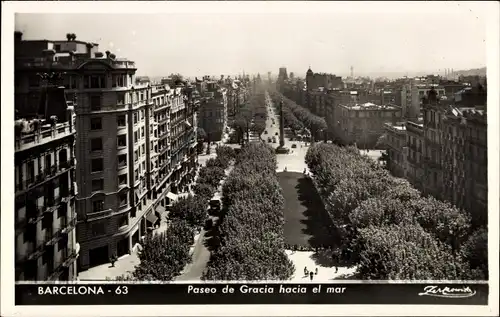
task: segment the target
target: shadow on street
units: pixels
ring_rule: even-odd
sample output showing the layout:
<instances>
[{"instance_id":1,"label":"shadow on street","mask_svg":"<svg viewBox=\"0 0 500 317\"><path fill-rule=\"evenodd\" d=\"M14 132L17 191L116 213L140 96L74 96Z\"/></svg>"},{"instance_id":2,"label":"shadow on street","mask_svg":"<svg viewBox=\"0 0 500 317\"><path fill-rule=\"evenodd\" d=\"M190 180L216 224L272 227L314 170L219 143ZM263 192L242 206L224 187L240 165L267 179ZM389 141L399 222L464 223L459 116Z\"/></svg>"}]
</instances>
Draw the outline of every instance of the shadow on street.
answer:
<instances>
[{"instance_id":1,"label":"shadow on street","mask_svg":"<svg viewBox=\"0 0 500 317\"><path fill-rule=\"evenodd\" d=\"M310 236L309 241L309 245L313 248L324 248L333 247L336 241L335 237L333 224L323 205L317 192L312 182L309 178L302 175L302 177L298 179L296 187L297 197L304 210L303 211L304 218L300 221L303 225L302 232Z\"/></svg>"}]
</instances>

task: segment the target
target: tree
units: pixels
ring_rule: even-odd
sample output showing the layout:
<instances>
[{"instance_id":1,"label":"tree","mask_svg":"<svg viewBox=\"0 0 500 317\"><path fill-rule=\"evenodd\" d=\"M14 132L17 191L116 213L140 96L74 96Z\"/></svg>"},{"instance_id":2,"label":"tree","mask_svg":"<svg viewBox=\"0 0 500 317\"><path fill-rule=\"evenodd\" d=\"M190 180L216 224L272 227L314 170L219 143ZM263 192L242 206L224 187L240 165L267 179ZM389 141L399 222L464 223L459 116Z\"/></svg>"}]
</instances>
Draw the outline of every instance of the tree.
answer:
<instances>
[{"instance_id":1,"label":"tree","mask_svg":"<svg viewBox=\"0 0 500 317\"><path fill-rule=\"evenodd\" d=\"M364 247L360 255L361 260L359 270L360 276L365 279L386 279L409 280L459 280L468 279L471 275L468 265L458 257L453 256L448 248L435 240L430 234L425 232L420 226L404 225L404 226L393 225L384 227L370 227L360 230Z\"/></svg>"},{"instance_id":2,"label":"tree","mask_svg":"<svg viewBox=\"0 0 500 317\"><path fill-rule=\"evenodd\" d=\"M224 183L222 191L226 213L221 215L220 222L220 242L218 246L212 253L209 264L203 275L203 280L263 280L267 279L280 280L287 280L293 275L294 267L284 251L283 233L284 229L284 219L283 215L284 201L276 174L276 160L275 155L271 148L265 144L259 143L252 143L245 147L238 156L234 168Z\"/></svg>"},{"instance_id":3,"label":"tree","mask_svg":"<svg viewBox=\"0 0 500 317\"><path fill-rule=\"evenodd\" d=\"M488 264L488 231L484 228L479 228L471 234L467 241L464 244L461 250L463 257L467 260L474 272L475 278L483 280L488 280L489 275Z\"/></svg>"},{"instance_id":4,"label":"tree","mask_svg":"<svg viewBox=\"0 0 500 317\"><path fill-rule=\"evenodd\" d=\"M217 188L219 185L220 181L224 178L225 174L224 168L213 166L211 167L207 167L200 169L198 178L198 182L208 184L212 186Z\"/></svg>"},{"instance_id":5,"label":"tree","mask_svg":"<svg viewBox=\"0 0 500 317\"><path fill-rule=\"evenodd\" d=\"M443 202L431 197L426 197L420 199L415 205L416 210L415 215L417 222L428 232L435 236L440 241L447 244L452 247L453 252L458 251L463 243L467 240L471 224L470 216L462 210L459 209L447 202Z\"/></svg>"},{"instance_id":6,"label":"tree","mask_svg":"<svg viewBox=\"0 0 500 317\"><path fill-rule=\"evenodd\" d=\"M177 236L167 232L158 234L149 235L145 238L142 251L139 254L140 263L133 273L133 277L138 280L145 281L153 280L158 281L170 281L176 277L182 270L187 263L192 260L189 254L190 246L185 243L185 237Z\"/></svg>"},{"instance_id":7,"label":"tree","mask_svg":"<svg viewBox=\"0 0 500 317\"><path fill-rule=\"evenodd\" d=\"M236 154L234 150L231 147L225 145L217 147L216 152L217 158L220 159L224 166L227 168L230 162L236 158Z\"/></svg>"},{"instance_id":8,"label":"tree","mask_svg":"<svg viewBox=\"0 0 500 317\"><path fill-rule=\"evenodd\" d=\"M174 203L170 211L168 216L170 220L174 220L178 219L187 221L188 224L193 227L198 227L202 226L207 216L206 210L207 206L207 202L199 197L190 195L187 197L183 197Z\"/></svg>"},{"instance_id":9,"label":"tree","mask_svg":"<svg viewBox=\"0 0 500 317\"><path fill-rule=\"evenodd\" d=\"M194 191L195 195L202 197L202 198L207 200L211 198L212 198L216 191L216 188L212 186L209 184L201 183L197 183L199 184L195 184L193 188L193 193Z\"/></svg>"},{"instance_id":10,"label":"tree","mask_svg":"<svg viewBox=\"0 0 500 317\"><path fill-rule=\"evenodd\" d=\"M207 134L203 128L199 127L197 127L197 136L198 140L205 140L207 138Z\"/></svg>"}]
</instances>

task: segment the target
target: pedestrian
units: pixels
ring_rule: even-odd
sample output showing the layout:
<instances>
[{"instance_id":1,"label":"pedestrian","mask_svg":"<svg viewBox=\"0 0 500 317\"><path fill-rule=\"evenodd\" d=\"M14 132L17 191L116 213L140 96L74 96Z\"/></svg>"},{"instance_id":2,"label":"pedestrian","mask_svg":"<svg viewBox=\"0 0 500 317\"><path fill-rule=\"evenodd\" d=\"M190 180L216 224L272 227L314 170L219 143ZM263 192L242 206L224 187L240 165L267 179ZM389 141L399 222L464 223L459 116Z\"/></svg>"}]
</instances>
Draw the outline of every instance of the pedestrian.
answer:
<instances>
[{"instance_id":1,"label":"pedestrian","mask_svg":"<svg viewBox=\"0 0 500 317\"><path fill-rule=\"evenodd\" d=\"M304 267L304 275L307 276L308 275L308 271L307 267Z\"/></svg>"},{"instance_id":2,"label":"pedestrian","mask_svg":"<svg viewBox=\"0 0 500 317\"><path fill-rule=\"evenodd\" d=\"M304 174L306 174L306 168L304 168L303 173Z\"/></svg>"},{"instance_id":3,"label":"pedestrian","mask_svg":"<svg viewBox=\"0 0 500 317\"><path fill-rule=\"evenodd\" d=\"M114 265L117 259L116 254L114 254L110 257L111 267L115 267L115 265Z\"/></svg>"},{"instance_id":4,"label":"pedestrian","mask_svg":"<svg viewBox=\"0 0 500 317\"><path fill-rule=\"evenodd\" d=\"M312 272L309 272L310 280L312 281L314 276L314 272L310 271Z\"/></svg>"},{"instance_id":5,"label":"pedestrian","mask_svg":"<svg viewBox=\"0 0 500 317\"><path fill-rule=\"evenodd\" d=\"M318 268L315 268L315 275L318 275Z\"/></svg>"}]
</instances>

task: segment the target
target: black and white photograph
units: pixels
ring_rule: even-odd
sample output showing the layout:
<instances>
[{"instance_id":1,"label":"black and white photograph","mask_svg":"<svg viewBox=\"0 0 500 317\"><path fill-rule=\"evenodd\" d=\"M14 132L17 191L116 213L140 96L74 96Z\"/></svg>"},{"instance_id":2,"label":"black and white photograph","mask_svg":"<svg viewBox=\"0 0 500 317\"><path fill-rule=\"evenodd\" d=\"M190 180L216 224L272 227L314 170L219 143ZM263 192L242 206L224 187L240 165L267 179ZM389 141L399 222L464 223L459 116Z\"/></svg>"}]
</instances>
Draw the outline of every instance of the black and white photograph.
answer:
<instances>
[{"instance_id":1,"label":"black and white photograph","mask_svg":"<svg viewBox=\"0 0 500 317\"><path fill-rule=\"evenodd\" d=\"M382 306L421 305L414 310L399 307L398 315L416 314L498 316L498 204L499 6L497 2L267 2L209 1L197 2L59 1L50 3L20 1L2 3L2 123L2 293L10 292L6 315L59 315L95 315L112 316L164 314L228 314L229 303L233 315L257 314L257 304L274 305L275 311L258 310L265 315L387 314ZM156 310L140 309L141 305L156 305ZM195 312L195 304L209 307ZM371 311L369 305L382 305Z\"/></svg>"}]
</instances>

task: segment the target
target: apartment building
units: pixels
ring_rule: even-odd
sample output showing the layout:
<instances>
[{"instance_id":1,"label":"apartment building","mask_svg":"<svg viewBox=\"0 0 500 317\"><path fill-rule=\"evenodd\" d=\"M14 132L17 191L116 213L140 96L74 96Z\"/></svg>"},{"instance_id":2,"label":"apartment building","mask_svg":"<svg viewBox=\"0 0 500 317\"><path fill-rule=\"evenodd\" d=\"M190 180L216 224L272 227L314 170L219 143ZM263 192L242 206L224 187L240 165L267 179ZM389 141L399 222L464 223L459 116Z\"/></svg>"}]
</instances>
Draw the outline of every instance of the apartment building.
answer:
<instances>
[{"instance_id":1,"label":"apartment building","mask_svg":"<svg viewBox=\"0 0 500 317\"><path fill-rule=\"evenodd\" d=\"M385 123L385 133L388 159L386 167L394 176L399 177L405 177L407 170L407 164L406 160L408 153L406 135L406 124L403 122L399 122L395 124L389 123Z\"/></svg>"},{"instance_id":2,"label":"apartment building","mask_svg":"<svg viewBox=\"0 0 500 317\"><path fill-rule=\"evenodd\" d=\"M16 34L16 117L37 118L62 118L67 104L74 105L75 117L72 131L78 131L74 148L61 158L62 166L71 165L74 172L71 184L59 190L67 196L76 195L76 200L67 207L67 217L59 219L61 223L76 223L76 218L70 214L76 209L78 216L76 235L68 244L68 250L76 250L75 241L79 243L78 270L109 262L111 255L121 256L129 252L140 239L158 220L167 205L177 198L176 193L185 190L194 179L197 165L196 147L196 112L199 104L192 86L182 84L177 87L151 87L149 80L137 79L135 62L119 58L110 52L99 52L97 44L78 41L71 37L64 41L22 41L22 34ZM62 194L52 194L51 190L57 191L57 186L50 183L48 198L28 208L32 213L48 203L58 207ZM35 74L42 74L42 78L52 81L54 86L65 86L64 94L35 96L46 90ZM32 165L22 168L24 175L40 178L42 174L29 172L35 168L40 171L50 167L47 162L40 159ZM54 234L62 236L59 229L58 225L52 225ZM24 248L32 248L31 244L23 247L20 243L20 253L25 253ZM23 208L23 199L19 198L19 209ZM71 279L76 275L76 270L68 275ZM48 228L49 224L44 222L43 228ZM41 272L37 278L45 278ZM44 140L47 132L43 130ZM73 157L77 164L75 169Z\"/></svg>"},{"instance_id":3,"label":"apartment building","mask_svg":"<svg viewBox=\"0 0 500 317\"><path fill-rule=\"evenodd\" d=\"M442 166L442 161L443 159L441 150L442 138L440 131L443 115L446 110L439 102L437 91L432 89L427 93L427 97L423 99L424 140L423 149L424 177L425 181L423 190L425 194L430 194L441 200L442 198L443 189L442 186L443 179Z\"/></svg>"},{"instance_id":4,"label":"apartment building","mask_svg":"<svg viewBox=\"0 0 500 317\"><path fill-rule=\"evenodd\" d=\"M412 81L403 85L401 91L401 105L403 113L403 117L413 120L420 116L422 99L428 94L431 89L436 92L438 97L441 98L446 96L445 88L436 84L420 83L414 82L416 81Z\"/></svg>"},{"instance_id":5,"label":"apartment building","mask_svg":"<svg viewBox=\"0 0 500 317\"><path fill-rule=\"evenodd\" d=\"M487 168L487 124L485 111L472 108L461 108L453 107L447 111L443 119L441 128L443 156L443 192L444 198L452 202L459 207L470 211L475 225L487 225L487 195L488 191Z\"/></svg>"},{"instance_id":6,"label":"apartment building","mask_svg":"<svg viewBox=\"0 0 500 317\"><path fill-rule=\"evenodd\" d=\"M341 142L345 144L357 144L358 147L365 148L374 148L379 138L384 132L385 123L390 122L395 123L401 120L401 109L394 105L378 105L370 103L361 104L339 105L335 108L335 114L336 124L334 129L336 138Z\"/></svg>"},{"instance_id":7,"label":"apartment building","mask_svg":"<svg viewBox=\"0 0 500 317\"><path fill-rule=\"evenodd\" d=\"M227 85L227 105L228 123L229 126L230 124L241 107L245 105L248 99L248 90L244 87L243 83L238 80L231 80Z\"/></svg>"},{"instance_id":8,"label":"apartment building","mask_svg":"<svg viewBox=\"0 0 500 317\"><path fill-rule=\"evenodd\" d=\"M207 138L212 142L222 140L228 126L228 108L227 89L218 85L216 82L208 82L206 91L204 93L200 105L198 126L204 129L207 135Z\"/></svg>"},{"instance_id":9,"label":"apartment building","mask_svg":"<svg viewBox=\"0 0 500 317\"><path fill-rule=\"evenodd\" d=\"M322 87L325 89L340 89L344 87L341 77L332 74L320 73L315 73L309 68L306 73L306 81L307 89L310 90L316 89Z\"/></svg>"},{"instance_id":10,"label":"apartment building","mask_svg":"<svg viewBox=\"0 0 500 317\"><path fill-rule=\"evenodd\" d=\"M68 110L67 117L52 117L48 119L41 116L37 119L18 119L15 123L15 280L23 280L35 281L52 280L76 280L77 272L76 260L79 254L79 246L76 239L75 227L77 220L75 209L75 159L74 152L75 132L72 111ZM65 108L64 91L55 89L51 95L59 95L55 99L63 102Z\"/></svg>"},{"instance_id":11,"label":"apartment building","mask_svg":"<svg viewBox=\"0 0 500 317\"><path fill-rule=\"evenodd\" d=\"M424 178L423 153L424 141L424 130L423 117L414 121L406 121L406 146L408 150L406 158L406 173L405 178L419 190L423 191L425 181Z\"/></svg>"},{"instance_id":12,"label":"apartment building","mask_svg":"<svg viewBox=\"0 0 500 317\"><path fill-rule=\"evenodd\" d=\"M405 176L413 185L424 193L449 201L458 207L470 211L474 225L483 225L487 223L487 120L484 104L476 107L461 107L441 102L438 98L435 90L431 90L423 100L423 117L418 121L406 121L406 142L407 154L406 158L398 156L390 157L400 165L406 163L406 172ZM391 140L386 140L391 151L398 151L396 143L391 148ZM399 145L399 152L404 152L404 146ZM390 129L386 129L387 135L394 134ZM392 173L397 174L396 170L391 169Z\"/></svg>"}]
</instances>

